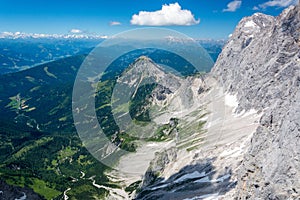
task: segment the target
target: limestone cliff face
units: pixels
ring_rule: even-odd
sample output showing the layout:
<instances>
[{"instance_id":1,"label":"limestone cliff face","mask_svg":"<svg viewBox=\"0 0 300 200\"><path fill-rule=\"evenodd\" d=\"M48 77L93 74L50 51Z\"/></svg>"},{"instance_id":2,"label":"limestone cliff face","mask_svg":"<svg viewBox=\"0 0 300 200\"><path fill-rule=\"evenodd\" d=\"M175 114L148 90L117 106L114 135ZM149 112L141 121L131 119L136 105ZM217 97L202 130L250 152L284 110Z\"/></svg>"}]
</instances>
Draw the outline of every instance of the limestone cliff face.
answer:
<instances>
[{"instance_id":1,"label":"limestone cliff face","mask_svg":"<svg viewBox=\"0 0 300 200\"><path fill-rule=\"evenodd\" d=\"M219 83L223 85L226 91L236 95L239 102L236 112L246 111L253 108L263 113L260 120L260 124L251 140L251 142L238 173L238 183L236 189L236 197L243 199L296 199L300 198L300 5L285 9L281 15L276 18L261 14L255 14L250 17L244 18L239 24L221 53L211 73L218 79Z\"/></svg>"}]
</instances>

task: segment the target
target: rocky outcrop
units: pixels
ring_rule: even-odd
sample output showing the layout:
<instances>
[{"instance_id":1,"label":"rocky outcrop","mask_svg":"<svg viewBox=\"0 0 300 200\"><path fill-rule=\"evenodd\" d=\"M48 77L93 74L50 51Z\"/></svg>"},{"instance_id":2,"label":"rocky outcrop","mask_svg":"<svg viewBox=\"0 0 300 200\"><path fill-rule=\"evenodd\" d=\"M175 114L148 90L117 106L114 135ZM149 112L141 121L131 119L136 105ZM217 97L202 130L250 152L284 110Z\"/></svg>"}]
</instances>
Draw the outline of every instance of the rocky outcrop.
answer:
<instances>
[{"instance_id":1,"label":"rocky outcrop","mask_svg":"<svg viewBox=\"0 0 300 200\"><path fill-rule=\"evenodd\" d=\"M170 162L172 162L176 159L177 155L176 149L173 147L160 153L157 153L155 157L151 162L149 167L146 172L143 179L143 186L147 186L155 183L157 180L160 174Z\"/></svg>"},{"instance_id":2,"label":"rocky outcrop","mask_svg":"<svg viewBox=\"0 0 300 200\"><path fill-rule=\"evenodd\" d=\"M16 186L8 185L5 181L1 180L0 181L0 200L8 200L12 199L19 200L27 199L34 200L40 200L44 199L33 191L32 189L24 187L25 188L23 188Z\"/></svg>"},{"instance_id":3,"label":"rocky outcrop","mask_svg":"<svg viewBox=\"0 0 300 200\"><path fill-rule=\"evenodd\" d=\"M235 196L240 199L300 199L300 193L300 90L300 6L298 5L286 9L281 15L276 18L262 14L255 14L250 17L244 18L239 24L221 53L212 71L212 75L218 79L219 83L223 85L226 91L236 95L238 100L239 104L235 112L247 111L253 108L257 110L263 114L260 120L260 124L253 136L248 150L241 165L238 175L238 182L235 193Z\"/></svg>"}]
</instances>

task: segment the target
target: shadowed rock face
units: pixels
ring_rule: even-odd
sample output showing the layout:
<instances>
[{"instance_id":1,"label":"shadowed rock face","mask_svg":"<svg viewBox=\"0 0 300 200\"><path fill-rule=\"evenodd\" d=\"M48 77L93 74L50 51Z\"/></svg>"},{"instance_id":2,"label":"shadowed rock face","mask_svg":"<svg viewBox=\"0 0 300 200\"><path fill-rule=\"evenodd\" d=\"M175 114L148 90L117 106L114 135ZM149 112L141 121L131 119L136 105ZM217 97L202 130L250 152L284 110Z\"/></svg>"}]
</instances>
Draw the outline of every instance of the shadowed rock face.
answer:
<instances>
[{"instance_id":1,"label":"shadowed rock face","mask_svg":"<svg viewBox=\"0 0 300 200\"><path fill-rule=\"evenodd\" d=\"M191 198L202 199L206 197L211 197L217 192L219 196L223 194L234 188L236 182L231 182L230 177L231 174L230 169L228 174L220 175L217 179L212 179L216 171L212 163L215 159L205 159L207 160L198 161L198 163L193 165L188 165L183 168L177 173L173 175L166 180L164 180L161 178L153 179L154 176L153 171L148 171L144 181L147 185L144 186L139 194L135 199L144 199L142 200L151 199L184 199ZM170 152L166 152L166 155L162 156L166 159L162 159L167 163L171 161L168 160L173 157ZM151 182L145 182L145 180L148 180L151 179Z\"/></svg>"},{"instance_id":2,"label":"shadowed rock face","mask_svg":"<svg viewBox=\"0 0 300 200\"><path fill-rule=\"evenodd\" d=\"M24 199L37 200L41 200L45 198L43 198L37 194L31 189L27 188L23 188L6 184L3 180L0 180L0 200L19 199Z\"/></svg>"},{"instance_id":3,"label":"shadowed rock face","mask_svg":"<svg viewBox=\"0 0 300 200\"><path fill-rule=\"evenodd\" d=\"M250 17L244 18L239 24L220 55L212 71L212 73L225 88L229 92L237 95L239 105L236 111L248 110L252 108L256 109L262 112L263 114L260 120L260 124L251 140L251 143L242 163L237 184L235 196L242 199L296 199L300 198L300 97L300 5L286 9L281 15L276 18L261 14L255 14Z\"/></svg>"}]
</instances>

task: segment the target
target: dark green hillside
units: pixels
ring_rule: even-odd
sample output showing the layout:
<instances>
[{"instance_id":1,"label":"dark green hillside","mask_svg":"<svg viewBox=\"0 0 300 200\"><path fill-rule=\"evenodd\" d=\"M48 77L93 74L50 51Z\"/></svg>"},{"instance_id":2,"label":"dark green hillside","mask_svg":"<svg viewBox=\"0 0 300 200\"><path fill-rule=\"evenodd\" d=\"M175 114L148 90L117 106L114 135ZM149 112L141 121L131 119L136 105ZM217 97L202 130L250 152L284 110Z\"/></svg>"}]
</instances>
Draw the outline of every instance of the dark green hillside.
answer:
<instances>
[{"instance_id":1,"label":"dark green hillside","mask_svg":"<svg viewBox=\"0 0 300 200\"><path fill-rule=\"evenodd\" d=\"M12 74L7 74L0 77L0 158L0 178L10 185L14 185L31 188L46 199L61 198L65 189L72 188L67 194L72 199L82 199L83 197L93 197L102 198L106 191L102 189L98 189L92 185L92 180L87 178L92 177L97 182L105 185L109 184L103 174L105 167L90 155L87 150L83 148L80 140L73 126L71 107L71 100L73 83L78 69L86 56L75 56L35 67L30 69ZM85 190L84 194L81 192Z\"/></svg>"},{"instance_id":2,"label":"dark green hillside","mask_svg":"<svg viewBox=\"0 0 300 200\"><path fill-rule=\"evenodd\" d=\"M107 180L103 175L105 167L91 156L86 149L82 147L80 139L74 134L65 134L49 133L33 131L28 128L24 127L15 126L15 124L11 124L0 122L0 138L1 144L0 151L2 152L0 158L1 165L0 170L0 178L10 185L14 185L31 188L46 199L58 199L67 188L72 188L68 195L72 199L82 199L81 188L88 188L85 195L89 197L96 196L102 198L106 191L92 187L92 181L88 178L93 176L97 183L108 185ZM85 174L84 178L82 172Z\"/></svg>"},{"instance_id":3,"label":"dark green hillside","mask_svg":"<svg viewBox=\"0 0 300 200\"><path fill-rule=\"evenodd\" d=\"M45 64L23 71L11 74L0 76L0 100L1 114L0 119L4 121L12 121L23 124L28 122L33 127L42 130L61 130L67 127L71 131L70 127L72 127L71 108L71 95L73 83L75 79L76 73L85 57L86 56L74 56Z\"/></svg>"}]
</instances>

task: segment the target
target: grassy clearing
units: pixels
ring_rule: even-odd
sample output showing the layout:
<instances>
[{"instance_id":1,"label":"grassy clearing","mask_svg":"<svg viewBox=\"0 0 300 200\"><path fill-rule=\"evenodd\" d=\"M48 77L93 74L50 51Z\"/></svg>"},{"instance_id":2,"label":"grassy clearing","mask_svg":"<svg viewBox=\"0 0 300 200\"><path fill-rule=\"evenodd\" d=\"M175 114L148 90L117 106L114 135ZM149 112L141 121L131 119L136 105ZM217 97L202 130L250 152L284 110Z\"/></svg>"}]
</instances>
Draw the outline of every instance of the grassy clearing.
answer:
<instances>
[{"instance_id":1,"label":"grassy clearing","mask_svg":"<svg viewBox=\"0 0 300 200\"><path fill-rule=\"evenodd\" d=\"M31 179L32 185L29 186L37 193L43 196L48 200L53 199L60 195L61 193L61 192L49 187L45 181L36 178L32 178L34 179Z\"/></svg>"},{"instance_id":2,"label":"grassy clearing","mask_svg":"<svg viewBox=\"0 0 300 200\"><path fill-rule=\"evenodd\" d=\"M30 82L35 83L35 78L34 78L30 76L26 76L25 78Z\"/></svg>"},{"instance_id":3,"label":"grassy clearing","mask_svg":"<svg viewBox=\"0 0 300 200\"><path fill-rule=\"evenodd\" d=\"M65 159L70 158L76 153L78 152L78 149L77 148L73 148L69 146L66 147L59 151L58 156L58 160L61 162L63 162Z\"/></svg>"},{"instance_id":4,"label":"grassy clearing","mask_svg":"<svg viewBox=\"0 0 300 200\"><path fill-rule=\"evenodd\" d=\"M18 95L10 97L8 98L12 101L5 107L9 108L14 109L19 109L21 107L20 94L16 94Z\"/></svg>"},{"instance_id":5,"label":"grassy clearing","mask_svg":"<svg viewBox=\"0 0 300 200\"><path fill-rule=\"evenodd\" d=\"M48 69L48 67L44 67L44 70L47 75L53 78L57 79L57 78L54 74L49 72Z\"/></svg>"},{"instance_id":6,"label":"grassy clearing","mask_svg":"<svg viewBox=\"0 0 300 200\"><path fill-rule=\"evenodd\" d=\"M77 160L77 163L82 166L87 166L92 164L92 161L87 158L87 155L80 155Z\"/></svg>"},{"instance_id":7,"label":"grassy clearing","mask_svg":"<svg viewBox=\"0 0 300 200\"><path fill-rule=\"evenodd\" d=\"M38 91L41 87L42 86L38 86L34 87L31 89L30 88L30 92Z\"/></svg>"}]
</instances>

